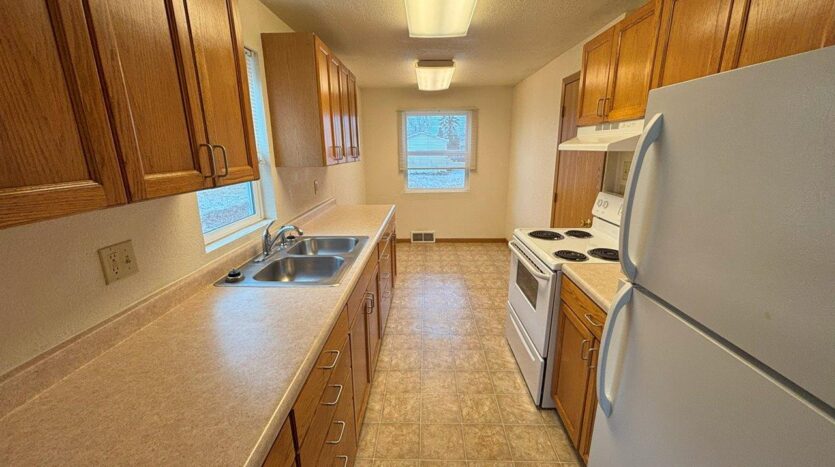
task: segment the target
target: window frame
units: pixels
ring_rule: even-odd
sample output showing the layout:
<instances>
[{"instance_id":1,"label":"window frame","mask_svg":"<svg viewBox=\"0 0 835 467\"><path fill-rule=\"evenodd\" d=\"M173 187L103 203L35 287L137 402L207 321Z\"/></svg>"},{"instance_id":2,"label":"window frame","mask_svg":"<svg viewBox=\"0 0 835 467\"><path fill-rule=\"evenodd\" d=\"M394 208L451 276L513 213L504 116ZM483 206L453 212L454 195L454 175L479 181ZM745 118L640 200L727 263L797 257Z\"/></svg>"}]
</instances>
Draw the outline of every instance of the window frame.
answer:
<instances>
[{"instance_id":1,"label":"window frame","mask_svg":"<svg viewBox=\"0 0 835 467\"><path fill-rule=\"evenodd\" d=\"M238 220L203 234L204 245L209 252L214 244L224 244L230 239L234 240L255 230L260 223L264 223L266 219L266 214L264 206L264 194L260 180L255 180L248 182L241 182L249 184L254 207L254 214ZM255 73L247 74L248 84L250 89L255 86L254 92L262 101L254 102L252 98L254 91L250 91L251 120L254 132L259 131L256 120L252 114L254 106L259 105L265 128L262 129L267 146L266 150L269 151L269 136L266 122L265 103L260 81L260 62L257 51L244 47L245 62L251 58L255 61L254 67ZM270 154L264 154L259 145L258 135L256 133L256 153L259 165L265 163ZM198 201L198 214L201 218L201 233L202 231L202 216L200 212L200 207ZM204 190L206 191L223 188L223 185ZM245 63L247 70L249 70L249 63Z\"/></svg>"},{"instance_id":2,"label":"window frame","mask_svg":"<svg viewBox=\"0 0 835 467\"><path fill-rule=\"evenodd\" d=\"M446 109L426 109L404 110L400 112L402 130L398 137L405 153L405 166L402 171L404 186L404 193L413 193L417 194L424 193L461 193L470 191L470 176L472 170L473 145L478 144L473 135L473 118L472 109L461 109L450 108ZM408 126L407 122L409 116L441 116L450 114L466 114L466 133L467 151L452 151L441 153L434 151L419 151L409 152L406 139ZM409 188L409 175L411 170L462 170L464 174L464 182L461 188ZM461 155L466 156L466 164L462 167L427 167L409 168L408 163L409 155L422 156L447 155Z\"/></svg>"}]
</instances>

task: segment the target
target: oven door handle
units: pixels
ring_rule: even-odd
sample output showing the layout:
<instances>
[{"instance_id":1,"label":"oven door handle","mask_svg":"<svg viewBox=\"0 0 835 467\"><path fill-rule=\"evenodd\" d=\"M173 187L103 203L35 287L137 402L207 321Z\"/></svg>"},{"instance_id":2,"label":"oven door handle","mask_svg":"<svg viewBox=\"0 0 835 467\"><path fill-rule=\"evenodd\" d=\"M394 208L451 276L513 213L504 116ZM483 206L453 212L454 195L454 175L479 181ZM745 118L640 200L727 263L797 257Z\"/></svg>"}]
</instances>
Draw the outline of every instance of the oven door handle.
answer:
<instances>
[{"instance_id":1,"label":"oven door handle","mask_svg":"<svg viewBox=\"0 0 835 467\"><path fill-rule=\"evenodd\" d=\"M517 245L511 241L508 244L514 254L518 259L525 267L531 274L540 279L546 281L551 279L551 276L549 274L545 274L534 264L528 259Z\"/></svg>"}]
</instances>

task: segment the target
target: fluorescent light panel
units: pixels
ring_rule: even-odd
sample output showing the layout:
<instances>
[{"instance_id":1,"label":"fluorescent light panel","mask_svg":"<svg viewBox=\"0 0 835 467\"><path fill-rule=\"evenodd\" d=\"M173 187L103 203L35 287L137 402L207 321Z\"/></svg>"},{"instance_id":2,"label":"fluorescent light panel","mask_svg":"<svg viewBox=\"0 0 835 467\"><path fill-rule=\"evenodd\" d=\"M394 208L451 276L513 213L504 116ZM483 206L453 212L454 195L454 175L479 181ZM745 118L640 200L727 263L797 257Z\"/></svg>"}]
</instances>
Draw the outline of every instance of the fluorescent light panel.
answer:
<instances>
[{"instance_id":1,"label":"fluorescent light panel","mask_svg":"<svg viewBox=\"0 0 835 467\"><path fill-rule=\"evenodd\" d=\"M408 27L410 37L423 38L437 38L466 36L470 25L477 0L405 0Z\"/></svg>"},{"instance_id":2,"label":"fluorescent light panel","mask_svg":"<svg viewBox=\"0 0 835 467\"><path fill-rule=\"evenodd\" d=\"M426 91L435 91L448 89L451 83L455 68L453 60L419 60L416 65L416 69L417 81L419 90Z\"/></svg>"}]
</instances>

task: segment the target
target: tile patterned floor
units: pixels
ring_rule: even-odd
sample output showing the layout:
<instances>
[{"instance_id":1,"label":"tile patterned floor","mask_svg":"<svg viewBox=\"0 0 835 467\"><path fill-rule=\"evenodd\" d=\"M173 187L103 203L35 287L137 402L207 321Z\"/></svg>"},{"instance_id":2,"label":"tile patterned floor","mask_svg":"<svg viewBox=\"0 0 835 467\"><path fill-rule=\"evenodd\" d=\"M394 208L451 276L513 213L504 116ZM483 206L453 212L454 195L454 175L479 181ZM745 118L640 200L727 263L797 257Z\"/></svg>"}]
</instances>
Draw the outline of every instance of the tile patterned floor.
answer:
<instances>
[{"instance_id":1,"label":"tile patterned floor","mask_svg":"<svg viewBox=\"0 0 835 467\"><path fill-rule=\"evenodd\" d=\"M581 465L554 410L538 410L527 392L514 358L503 337L509 254L505 244L448 244L414 245L398 244L398 275L392 309L382 346L360 442L357 466L399 465L410 466L442 464L480 466L495 465L520 467L549 464L568 466Z\"/></svg>"}]
</instances>

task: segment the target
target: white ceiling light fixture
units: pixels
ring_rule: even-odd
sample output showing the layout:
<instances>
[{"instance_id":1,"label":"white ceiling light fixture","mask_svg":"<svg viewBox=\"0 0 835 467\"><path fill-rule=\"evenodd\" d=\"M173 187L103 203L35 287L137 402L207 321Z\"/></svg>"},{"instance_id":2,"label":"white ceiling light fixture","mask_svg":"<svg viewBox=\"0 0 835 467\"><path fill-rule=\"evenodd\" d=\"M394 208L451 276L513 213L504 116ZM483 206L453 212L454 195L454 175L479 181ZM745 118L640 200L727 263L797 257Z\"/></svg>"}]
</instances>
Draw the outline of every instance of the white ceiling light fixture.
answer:
<instances>
[{"instance_id":1,"label":"white ceiling light fixture","mask_svg":"<svg viewBox=\"0 0 835 467\"><path fill-rule=\"evenodd\" d=\"M418 89L424 91L436 91L449 89L455 69L454 61L450 60L419 60L416 65L416 70Z\"/></svg>"},{"instance_id":2,"label":"white ceiling light fixture","mask_svg":"<svg viewBox=\"0 0 835 467\"><path fill-rule=\"evenodd\" d=\"M463 37L467 35L475 8L477 0L405 0L408 27L410 37L421 38Z\"/></svg>"}]
</instances>

